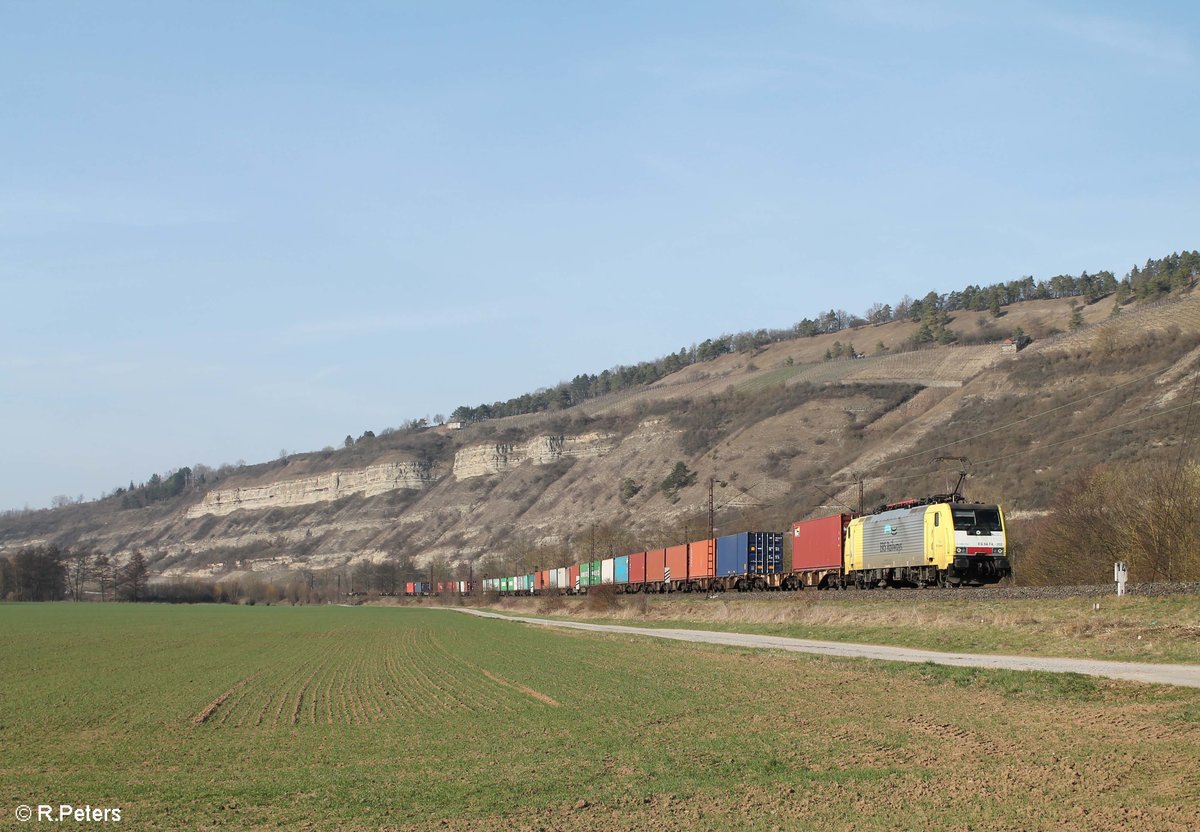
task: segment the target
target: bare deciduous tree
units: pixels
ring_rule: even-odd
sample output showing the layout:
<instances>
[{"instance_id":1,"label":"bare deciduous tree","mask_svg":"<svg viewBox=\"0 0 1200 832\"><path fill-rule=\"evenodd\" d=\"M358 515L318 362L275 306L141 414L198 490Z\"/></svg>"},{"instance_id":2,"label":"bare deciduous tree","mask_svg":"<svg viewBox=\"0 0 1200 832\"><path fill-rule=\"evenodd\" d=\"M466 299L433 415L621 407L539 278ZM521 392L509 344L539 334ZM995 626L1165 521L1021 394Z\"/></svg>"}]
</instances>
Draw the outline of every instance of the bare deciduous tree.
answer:
<instances>
[{"instance_id":1,"label":"bare deciduous tree","mask_svg":"<svg viewBox=\"0 0 1200 832\"><path fill-rule=\"evenodd\" d=\"M98 584L102 603L108 600L108 595L111 585L113 576L112 571L112 565L110 559L107 555L101 553L95 556L92 567L93 574Z\"/></svg>"},{"instance_id":2,"label":"bare deciduous tree","mask_svg":"<svg viewBox=\"0 0 1200 832\"><path fill-rule=\"evenodd\" d=\"M91 578L94 559L92 553L85 549L81 548L68 553L66 559L68 594L73 601L83 601L84 587L85 583Z\"/></svg>"}]
</instances>

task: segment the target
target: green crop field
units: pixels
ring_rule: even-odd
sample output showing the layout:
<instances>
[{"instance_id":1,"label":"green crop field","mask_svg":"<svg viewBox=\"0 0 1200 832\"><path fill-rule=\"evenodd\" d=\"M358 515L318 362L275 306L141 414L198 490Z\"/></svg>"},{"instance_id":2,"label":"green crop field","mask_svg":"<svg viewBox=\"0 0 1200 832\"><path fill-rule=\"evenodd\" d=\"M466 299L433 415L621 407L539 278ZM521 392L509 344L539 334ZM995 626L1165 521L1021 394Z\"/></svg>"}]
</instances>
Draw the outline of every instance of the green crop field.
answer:
<instances>
[{"instance_id":1,"label":"green crop field","mask_svg":"<svg viewBox=\"0 0 1200 832\"><path fill-rule=\"evenodd\" d=\"M120 828L141 829L850 829L1192 829L1200 825L1200 692L1080 678L857 662L537 629L437 610L391 608L0 604L0 790L5 828L46 826L13 819L18 805L120 807Z\"/></svg>"}]
</instances>

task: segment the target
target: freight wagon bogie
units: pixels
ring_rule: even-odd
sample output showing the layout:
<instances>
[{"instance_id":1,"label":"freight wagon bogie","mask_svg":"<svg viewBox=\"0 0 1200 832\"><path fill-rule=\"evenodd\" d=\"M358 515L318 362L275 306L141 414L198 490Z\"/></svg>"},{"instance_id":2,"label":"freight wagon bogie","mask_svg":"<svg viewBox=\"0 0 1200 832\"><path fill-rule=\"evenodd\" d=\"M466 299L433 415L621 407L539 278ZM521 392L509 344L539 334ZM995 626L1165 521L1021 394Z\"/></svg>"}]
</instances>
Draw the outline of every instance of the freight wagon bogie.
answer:
<instances>
[{"instance_id":1,"label":"freight wagon bogie","mask_svg":"<svg viewBox=\"0 0 1200 832\"><path fill-rule=\"evenodd\" d=\"M843 574L841 568L833 568L831 569L819 569L794 572L784 576L779 588L785 591L798 591L806 588L825 589L839 589L844 588Z\"/></svg>"},{"instance_id":2,"label":"freight wagon bogie","mask_svg":"<svg viewBox=\"0 0 1200 832\"><path fill-rule=\"evenodd\" d=\"M850 579L856 587L863 589L879 587L924 587L945 584L945 580L939 578L946 573L934 567L897 567L893 568L866 570L858 570L850 573Z\"/></svg>"},{"instance_id":3,"label":"freight wagon bogie","mask_svg":"<svg viewBox=\"0 0 1200 832\"><path fill-rule=\"evenodd\" d=\"M950 568L946 572L946 579L953 585L965 584L974 585L982 585L996 582L1011 575L1011 566L1006 556L957 556Z\"/></svg>"}]
</instances>

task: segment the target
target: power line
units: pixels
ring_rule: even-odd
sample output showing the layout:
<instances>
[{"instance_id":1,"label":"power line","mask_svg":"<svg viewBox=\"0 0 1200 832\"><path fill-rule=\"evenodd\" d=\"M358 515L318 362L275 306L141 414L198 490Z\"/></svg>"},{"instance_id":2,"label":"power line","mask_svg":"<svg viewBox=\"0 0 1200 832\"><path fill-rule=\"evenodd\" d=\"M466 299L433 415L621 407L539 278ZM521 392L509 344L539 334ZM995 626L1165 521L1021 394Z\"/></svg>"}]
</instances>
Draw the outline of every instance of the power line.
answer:
<instances>
[{"instance_id":1,"label":"power line","mask_svg":"<svg viewBox=\"0 0 1200 832\"><path fill-rule=\"evenodd\" d=\"M970 441L1037 419L1090 400L1119 390L1131 385L1144 382L1168 371L1171 366L1149 376L1140 376L1124 383L1103 389L1094 393L1041 412L996 427L980 433L906 455L886 460L889 464L924 455L948 448L961 443Z\"/></svg>"},{"instance_id":2,"label":"power line","mask_svg":"<svg viewBox=\"0 0 1200 832\"><path fill-rule=\"evenodd\" d=\"M1193 409L1197 399L1197 393L1200 386L1200 373L1194 375L1190 401L1188 405L1189 409L1183 432L1183 443L1177 462L1173 482L1173 490L1177 490L1182 476L1192 432Z\"/></svg>"},{"instance_id":3,"label":"power line","mask_svg":"<svg viewBox=\"0 0 1200 832\"><path fill-rule=\"evenodd\" d=\"M739 493L735 495L720 505L715 506L715 510L720 510L733 504L740 497L746 497L752 499L751 507L762 507L767 504L757 502L756 498L752 498L749 492L761 485L769 482L768 478L763 478L753 485L746 489L742 489L737 486L733 486ZM716 480L724 486L733 484Z\"/></svg>"},{"instance_id":4,"label":"power line","mask_svg":"<svg viewBox=\"0 0 1200 832\"><path fill-rule=\"evenodd\" d=\"M1117 430L1164 415L1191 407L1192 402L1153 413L1107 428L1102 429L1083 435L1040 445L1009 454L982 461L976 464L987 464L1005 460L1031 452L1068 443L1090 438Z\"/></svg>"},{"instance_id":5,"label":"power line","mask_svg":"<svg viewBox=\"0 0 1200 832\"><path fill-rule=\"evenodd\" d=\"M1193 403L1190 402L1123 422L1119 424L1081 435L1053 442L1041 444L1008 454L973 462L976 467L1010 459L1041 450L1083 440L1118 430L1165 415L1192 407ZM897 476L877 476L870 479L886 482L897 482L929 476L933 471ZM856 481L830 483L831 486L844 488L857 483Z\"/></svg>"}]
</instances>

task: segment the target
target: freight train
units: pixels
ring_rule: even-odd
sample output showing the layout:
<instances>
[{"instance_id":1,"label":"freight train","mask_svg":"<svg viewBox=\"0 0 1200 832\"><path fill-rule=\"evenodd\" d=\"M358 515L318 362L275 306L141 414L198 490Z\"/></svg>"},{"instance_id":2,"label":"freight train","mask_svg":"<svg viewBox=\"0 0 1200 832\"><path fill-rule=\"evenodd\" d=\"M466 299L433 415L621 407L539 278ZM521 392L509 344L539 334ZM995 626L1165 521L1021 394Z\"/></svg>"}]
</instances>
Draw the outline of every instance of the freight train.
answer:
<instances>
[{"instance_id":1,"label":"freight train","mask_svg":"<svg viewBox=\"0 0 1200 832\"><path fill-rule=\"evenodd\" d=\"M782 532L746 532L506 577L485 577L479 587L485 592L505 595L584 594L594 587L611 586L615 593L657 593L824 589L982 585L996 582L1011 574L1003 511L999 505L967 502L958 493L886 505L871 514L839 514L797 522L791 528L792 560L790 569L784 567ZM464 582L440 584L407 584L406 594L455 594L470 594L478 587Z\"/></svg>"}]
</instances>

